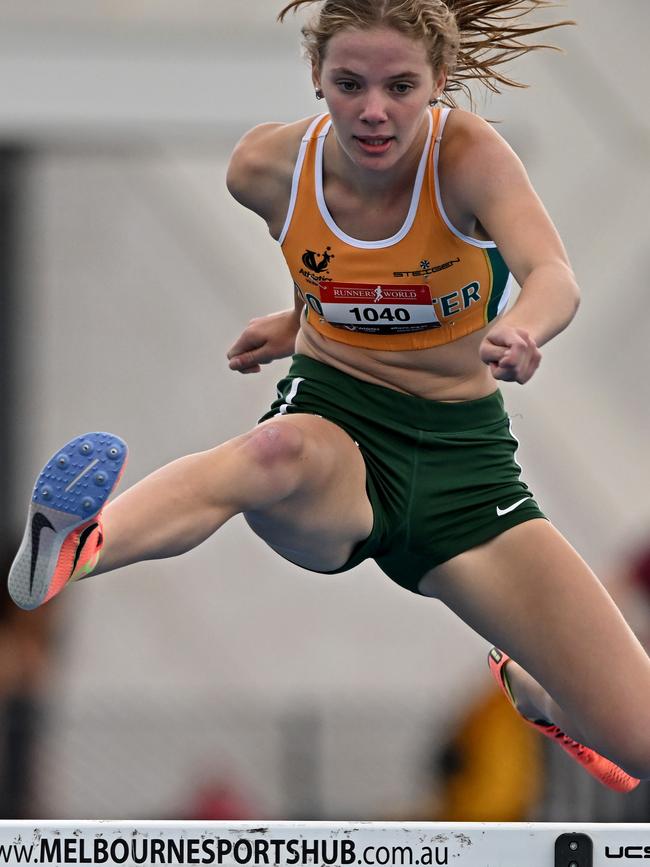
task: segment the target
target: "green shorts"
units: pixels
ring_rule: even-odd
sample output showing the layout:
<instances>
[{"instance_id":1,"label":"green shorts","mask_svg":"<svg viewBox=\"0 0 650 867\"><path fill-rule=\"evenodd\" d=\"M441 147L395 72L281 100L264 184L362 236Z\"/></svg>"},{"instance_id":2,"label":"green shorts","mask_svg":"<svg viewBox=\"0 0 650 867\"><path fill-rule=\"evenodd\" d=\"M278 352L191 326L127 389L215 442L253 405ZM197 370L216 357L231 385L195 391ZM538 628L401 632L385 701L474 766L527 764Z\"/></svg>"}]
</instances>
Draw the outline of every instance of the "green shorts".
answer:
<instances>
[{"instance_id":1,"label":"green shorts","mask_svg":"<svg viewBox=\"0 0 650 867\"><path fill-rule=\"evenodd\" d=\"M519 443L512 434L500 391L480 399L463 402L439 402L411 396L360 380L308 357L296 354L287 377L278 383L278 397L260 422L281 414L307 413L319 415L339 425L358 445L367 467L366 487L375 520L370 535L356 547L347 563L327 575L346 571L371 557L392 580L415 593L425 572L525 521L544 516L525 483L520 478L521 469L514 458Z\"/></svg>"}]
</instances>

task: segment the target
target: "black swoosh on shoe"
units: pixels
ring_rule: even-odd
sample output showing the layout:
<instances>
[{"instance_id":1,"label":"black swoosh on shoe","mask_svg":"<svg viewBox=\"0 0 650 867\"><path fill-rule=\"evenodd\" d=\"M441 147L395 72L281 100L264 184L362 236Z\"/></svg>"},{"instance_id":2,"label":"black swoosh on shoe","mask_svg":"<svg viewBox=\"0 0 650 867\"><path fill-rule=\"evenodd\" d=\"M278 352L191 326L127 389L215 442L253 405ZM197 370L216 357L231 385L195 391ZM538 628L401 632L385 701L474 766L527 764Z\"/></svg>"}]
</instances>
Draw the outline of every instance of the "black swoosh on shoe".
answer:
<instances>
[{"instance_id":1,"label":"black swoosh on shoe","mask_svg":"<svg viewBox=\"0 0 650 867\"><path fill-rule=\"evenodd\" d=\"M32 594L34 576L39 550L41 533L46 528L56 532L54 527L46 516L37 511L33 516L31 533L32 543L32 552L30 574L29 593Z\"/></svg>"}]
</instances>

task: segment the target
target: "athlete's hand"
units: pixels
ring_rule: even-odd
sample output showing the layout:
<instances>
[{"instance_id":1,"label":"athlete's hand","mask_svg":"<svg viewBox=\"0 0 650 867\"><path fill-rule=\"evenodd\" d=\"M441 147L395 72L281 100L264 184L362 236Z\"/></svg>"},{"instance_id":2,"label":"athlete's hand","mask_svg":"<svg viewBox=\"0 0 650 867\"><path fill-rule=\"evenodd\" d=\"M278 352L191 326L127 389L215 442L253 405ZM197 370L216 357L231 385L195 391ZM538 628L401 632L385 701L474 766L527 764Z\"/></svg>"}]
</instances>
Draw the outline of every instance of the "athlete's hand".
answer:
<instances>
[{"instance_id":1,"label":"athlete's hand","mask_svg":"<svg viewBox=\"0 0 650 867\"><path fill-rule=\"evenodd\" d=\"M255 373L261 371L261 365L269 363L274 360L294 354L296 337L299 327L299 318L294 308L253 319L227 353L230 369L244 373Z\"/></svg>"},{"instance_id":2,"label":"athlete's hand","mask_svg":"<svg viewBox=\"0 0 650 867\"><path fill-rule=\"evenodd\" d=\"M500 322L491 329L481 343L479 353L481 360L488 365L495 380L514 381L522 384L528 381L536 371L541 361L541 353L534 340L525 329L511 326L504 322Z\"/></svg>"}]
</instances>

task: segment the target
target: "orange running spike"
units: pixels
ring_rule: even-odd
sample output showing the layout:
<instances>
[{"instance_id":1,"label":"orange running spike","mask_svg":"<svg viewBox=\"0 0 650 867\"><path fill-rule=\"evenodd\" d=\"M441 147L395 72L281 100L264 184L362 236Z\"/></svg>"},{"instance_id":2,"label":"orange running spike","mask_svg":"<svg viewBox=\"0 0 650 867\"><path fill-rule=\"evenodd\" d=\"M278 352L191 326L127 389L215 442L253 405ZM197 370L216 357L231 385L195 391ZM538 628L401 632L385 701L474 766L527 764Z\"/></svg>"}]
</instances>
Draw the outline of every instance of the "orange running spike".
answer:
<instances>
[{"instance_id":1,"label":"orange running spike","mask_svg":"<svg viewBox=\"0 0 650 867\"><path fill-rule=\"evenodd\" d=\"M630 792L639 785L640 780L629 775L613 762L586 746L581 744L568 736L557 726L549 722L531 720L520 714L525 721L547 737L555 741L592 776L605 786L619 792ZM515 709L516 707L505 676L504 666L511 658L495 647L490 650L488 657L488 665L497 683Z\"/></svg>"}]
</instances>

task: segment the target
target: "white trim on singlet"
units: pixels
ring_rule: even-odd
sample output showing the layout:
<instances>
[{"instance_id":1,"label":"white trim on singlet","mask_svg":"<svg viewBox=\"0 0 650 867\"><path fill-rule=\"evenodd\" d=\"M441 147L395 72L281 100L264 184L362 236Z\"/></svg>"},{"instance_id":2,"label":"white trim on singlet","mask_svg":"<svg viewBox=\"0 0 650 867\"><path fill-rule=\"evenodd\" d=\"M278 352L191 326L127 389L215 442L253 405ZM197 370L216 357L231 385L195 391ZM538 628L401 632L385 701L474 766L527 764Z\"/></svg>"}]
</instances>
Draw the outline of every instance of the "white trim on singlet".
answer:
<instances>
[{"instance_id":1,"label":"white trim on singlet","mask_svg":"<svg viewBox=\"0 0 650 867\"><path fill-rule=\"evenodd\" d=\"M293 401L297 395L300 384L304 381L304 377L298 377L294 378L289 391L285 399L285 402L280 406L277 414L286 414L289 407L293 405Z\"/></svg>"},{"instance_id":2,"label":"white trim on singlet","mask_svg":"<svg viewBox=\"0 0 650 867\"><path fill-rule=\"evenodd\" d=\"M504 287L503 293L497 308L497 316L501 314L508 304L514 282L514 277L510 271Z\"/></svg>"},{"instance_id":3,"label":"white trim on singlet","mask_svg":"<svg viewBox=\"0 0 650 867\"><path fill-rule=\"evenodd\" d=\"M322 217L330 230L340 239L351 246L363 249L377 249L390 247L401 241L409 232L413 224L418 206L431 143L433 123L431 113L428 111L429 123L429 129L418 167L409 209L404 223L395 235L387 239L372 241L365 241L353 238L338 227L328 209L325 201L323 187L323 153L325 138L331 126L331 119L319 134L317 144L315 166L315 182L317 202Z\"/></svg>"},{"instance_id":4,"label":"white trim on singlet","mask_svg":"<svg viewBox=\"0 0 650 867\"><path fill-rule=\"evenodd\" d=\"M288 232L292 219L296 203L299 183L306 152L307 146L314 130L318 124L326 115L322 114L313 120L302 139L293 174L290 201L284 225L278 240L278 244L282 245Z\"/></svg>"},{"instance_id":5,"label":"white trim on singlet","mask_svg":"<svg viewBox=\"0 0 650 867\"><path fill-rule=\"evenodd\" d=\"M443 206L440 190L439 175L438 169L440 145L445 125L451 109L447 107L442 109L439 122L438 131L434 146L434 184L436 201L440 215L451 232L457 237L473 246L484 249L491 248L496 248L496 243L492 241L483 241L461 233L451 222Z\"/></svg>"}]
</instances>

